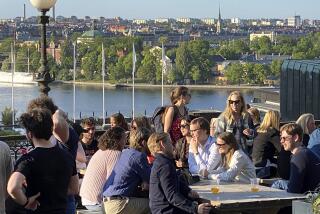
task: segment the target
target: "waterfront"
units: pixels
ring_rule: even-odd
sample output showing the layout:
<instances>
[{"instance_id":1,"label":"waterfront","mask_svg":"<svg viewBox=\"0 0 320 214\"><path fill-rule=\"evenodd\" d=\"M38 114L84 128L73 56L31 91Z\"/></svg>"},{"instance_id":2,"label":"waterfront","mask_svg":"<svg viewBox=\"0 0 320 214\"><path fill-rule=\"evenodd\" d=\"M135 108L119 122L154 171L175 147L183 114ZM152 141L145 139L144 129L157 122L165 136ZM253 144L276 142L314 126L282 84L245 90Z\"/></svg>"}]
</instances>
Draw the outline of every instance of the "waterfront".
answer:
<instances>
[{"instance_id":1,"label":"waterfront","mask_svg":"<svg viewBox=\"0 0 320 214\"><path fill-rule=\"evenodd\" d=\"M81 111L82 116L92 116L94 111L96 117L102 117L102 86L86 85L76 85L76 117L79 118ZM210 109L223 110L225 106L225 101L228 95L233 89L225 88L227 89L202 88L200 89L191 89L192 98L191 102L188 106L190 110L203 109ZM105 88L105 108L108 115L121 111L126 116L131 116L132 108L132 88ZM152 115L155 108L161 104L161 88L150 88L135 88L135 115ZM70 84L50 84L51 90L49 94L58 106L68 113L69 116L72 117L73 101L73 86ZM39 95L38 87L34 85L17 85L14 89L14 105L18 115L25 111L28 102ZM11 107L11 84L0 84L0 111L3 111L6 106ZM252 101L254 89L241 89L244 95L246 102ZM169 105L169 100L170 88L165 88L164 103Z\"/></svg>"}]
</instances>

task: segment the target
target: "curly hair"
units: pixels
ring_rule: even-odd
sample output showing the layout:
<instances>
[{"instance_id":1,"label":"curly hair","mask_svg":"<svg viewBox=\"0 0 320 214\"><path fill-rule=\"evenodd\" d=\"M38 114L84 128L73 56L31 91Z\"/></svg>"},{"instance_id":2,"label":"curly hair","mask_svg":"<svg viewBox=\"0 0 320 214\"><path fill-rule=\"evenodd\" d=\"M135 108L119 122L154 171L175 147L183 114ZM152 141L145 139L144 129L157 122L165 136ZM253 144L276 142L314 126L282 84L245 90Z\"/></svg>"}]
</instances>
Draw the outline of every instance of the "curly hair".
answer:
<instances>
[{"instance_id":1,"label":"curly hair","mask_svg":"<svg viewBox=\"0 0 320 214\"><path fill-rule=\"evenodd\" d=\"M93 117L88 117L90 118L85 118L81 120L81 125L82 127L89 126L95 126L95 121Z\"/></svg>"},{"instance_id":2,"label":"curly hair","mask_svg":"<svg viewBox=\"0 0 320 214\"><path fill-rule=\"evenodd\" d=\"M53 125L52 117L50 112L48 109L42 108L35 108L31 110L30 111L30 112L25 113L20 116L20 121L27 131L27 132L31 132L33 136L39 139L42 139L49 140L52 135Z\"/></svg>"},{"instance_id":3,"label":"curly hair","mask_svg":"<svg viewBox=\"0 0 320 214\"><path fill-rule=\"evenodd\" d=\"M98 148L104 151L105 150L117 150L121 151L123 146L124 145L119 144L119 142L125 133L125 131L123 128L119 127L113 127L106 131L98 140Z\"/></svg>"},{"instance_id":4,"label":"curly hair","mask_svg":"<svg viewBox=\"0 0 320 214\"><path fill-rule=\"evenodd\" d=\"M58 108L54 103L52 99L47 96L42 95L39 97L34 99L29 102L27 108L27 112L31 112L33 109L38 108L44 108L48 109L51 113L52 114L54 114Z\"/></svg>"}]
</instances>

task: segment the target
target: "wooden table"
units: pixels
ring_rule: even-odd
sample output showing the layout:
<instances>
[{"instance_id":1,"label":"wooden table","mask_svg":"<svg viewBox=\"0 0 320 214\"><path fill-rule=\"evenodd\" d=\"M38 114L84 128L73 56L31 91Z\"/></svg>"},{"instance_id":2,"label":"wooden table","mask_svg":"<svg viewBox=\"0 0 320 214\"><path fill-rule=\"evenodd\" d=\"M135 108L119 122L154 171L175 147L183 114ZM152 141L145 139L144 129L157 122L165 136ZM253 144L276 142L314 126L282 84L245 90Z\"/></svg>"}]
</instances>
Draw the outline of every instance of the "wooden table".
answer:
<instances>
[{"instance_id":1,"label":"wooden table","mask_svg":"<svg viewBox=\"0 0 320 214\"><path fill-rule=\"evenodd\" d=\"M281 208L292 205L292 200L301 199L307 198L305 195L288 193L285 191L272 188L264 186L258 185L259 191L257 192L251 192L251 184L235 183L226 183L220 182L219 188L220 190L219 194L214 194L210 191L213 186L217 186L214 181L210 180L203 180L190 186L192 189L198 192L201 198L209 200L213 207L213 213L238 213L242 212L255 213L276 213Z\"/></svg>"}]
</instances>

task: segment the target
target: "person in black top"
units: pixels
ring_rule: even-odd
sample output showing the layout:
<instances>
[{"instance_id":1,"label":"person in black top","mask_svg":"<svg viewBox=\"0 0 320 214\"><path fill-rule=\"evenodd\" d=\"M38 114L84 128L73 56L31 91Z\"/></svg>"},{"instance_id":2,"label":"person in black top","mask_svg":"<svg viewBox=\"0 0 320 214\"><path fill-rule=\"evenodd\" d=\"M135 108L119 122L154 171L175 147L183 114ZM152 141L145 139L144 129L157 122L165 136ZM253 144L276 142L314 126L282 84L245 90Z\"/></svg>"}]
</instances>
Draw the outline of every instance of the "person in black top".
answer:
<instances>
[{"instance_id":1,"label":"person in black top","mask_svg":"<svg viewBox=\"0 0 320 214\"><path fill-rule=\"evenodd\" d=\"M318 173L320 170L320 158L314 153L302 145L302 141L303 131L299 124L290 123L281 127L281 143L286 151L290 151L292 154L290 165L290 176L287 188L287 191L293 193L305 193L308 191L313 191L320 186L320 173Z\"/></svg>"},{"instance_id":2,"label":"person in black top","mask_svg":"<svg viewBox=\"0 0 320 214\"><path fill-rule=\"evenodd\" d=\"M180 182L176 173L175 163L173 157L173 146L168 133L153 133L148 140L148 148L155 157L150 177L149 196L149 205L152 213L164 213L168 214L170 213L174 214L185 213L209 213L211 208L210 203L205 203L198 205L194 200L199 197L198 193L190 189L184 182Z\"/></svg>"},{"instance_id":3,"label":"person in black top","mask_svg":"<svg viewBox=\"0 0 320 214\"><path fill-rule=\"evenodd\" d=\"M254 140L252 154L252 159L255 166L257 170L257 177L262 178L267 178L276 174L276 159L273 157L281 150L279 129L280 121L280 117L278 111L269 110L266 114L260 126L257 130L258 135Z\"/></svg>"},{"instance_id":4,"label":"person in black top","mask_svg":"<svg viewBox=\"0 0 320 214\"><path fill-rule=\"evenodd\" d=\"M34 144L35 149L21 157L16 163L14 172L11 176L9 180L7 189L9 194L16 202L28 210L27 213L33 213L60 214L66 212L67 202L67 194L74 194L78 192L78 178L75 166L75 162L69 153L59 147L52 144L49 140L52 134L53 124L50 112L46 109L35 108L28 113L22 114L21 119L22 123L26 130L27 138Z\"/></svg>"},{"instance_id":5,"label":"person in black top","mask_svg":"<svg viewBox=\"0 0 320 214\"><path fill-rule=\"evenodd\" d=\"M87 156L87 161L91 160L90 159L98 149L98 142L95 138L95 122L93 118L86 118L81 121L81 125L83 129L82 135L81 136L81 140L80 140L85 153L86 158Z\"/></svg>"}]
</instances>

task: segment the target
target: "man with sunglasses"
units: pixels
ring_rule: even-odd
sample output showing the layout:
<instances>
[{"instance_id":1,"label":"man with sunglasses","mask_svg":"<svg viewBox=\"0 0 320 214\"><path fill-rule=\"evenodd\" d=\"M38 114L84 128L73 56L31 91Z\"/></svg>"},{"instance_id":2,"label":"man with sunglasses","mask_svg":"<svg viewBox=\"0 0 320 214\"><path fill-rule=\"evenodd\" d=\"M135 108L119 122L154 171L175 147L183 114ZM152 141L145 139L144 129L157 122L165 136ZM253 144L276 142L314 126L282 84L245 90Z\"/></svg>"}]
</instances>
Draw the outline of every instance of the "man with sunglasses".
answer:
<instances>
[{"instance_id":1,"label":"man with sunglasses","mask_svg":"<svg viewBox=\"0 0 320 214\"><path fill-rule=\"evenodd\" d=\"M191 143L189 149L189 157L188 159L189 169L192 174L198 174L201 176L206 178L208 175L208 171L216 169L219 165L221 160L221 155L219 154L217 145L215 143L215 138L209 135L210 130L210 126L208 121L204 117L200 117L191 121L190 126L190 130L192 138Z\"/></svg>"},{"instance_id":2,"label":"man with sunglasses","mask_svg":"<svg viewBox=\"0 0 320 214\"><path fill-rule=\"evenodd\" d=\"M280 129L281 135L280 141L282 145L286 151L290 151L292 154L290 165L290 176L287 188L287 192L298 193L305 193L308 191L314 191L320 184L320 173L316 173L320 171L320 158L313 152L302 145L302 141L303 131L300 125L294 123L290 123L285 125Z\"/></svg>"},{"instance_id":3,"label":"man with sunglasses","mask_svg":"<svg viewBox=\"0 0 320 214\"><path fill-rule=\"evenodd\" d=\"M90 117L91 118L86 118L81 121L81 126L83 130L82 132L81 139L80 141L84 150L87 161L87 163L90 159L98 149L98 142L95 138L95 123L94 119Z\"/></svg>"}]
</instances>

